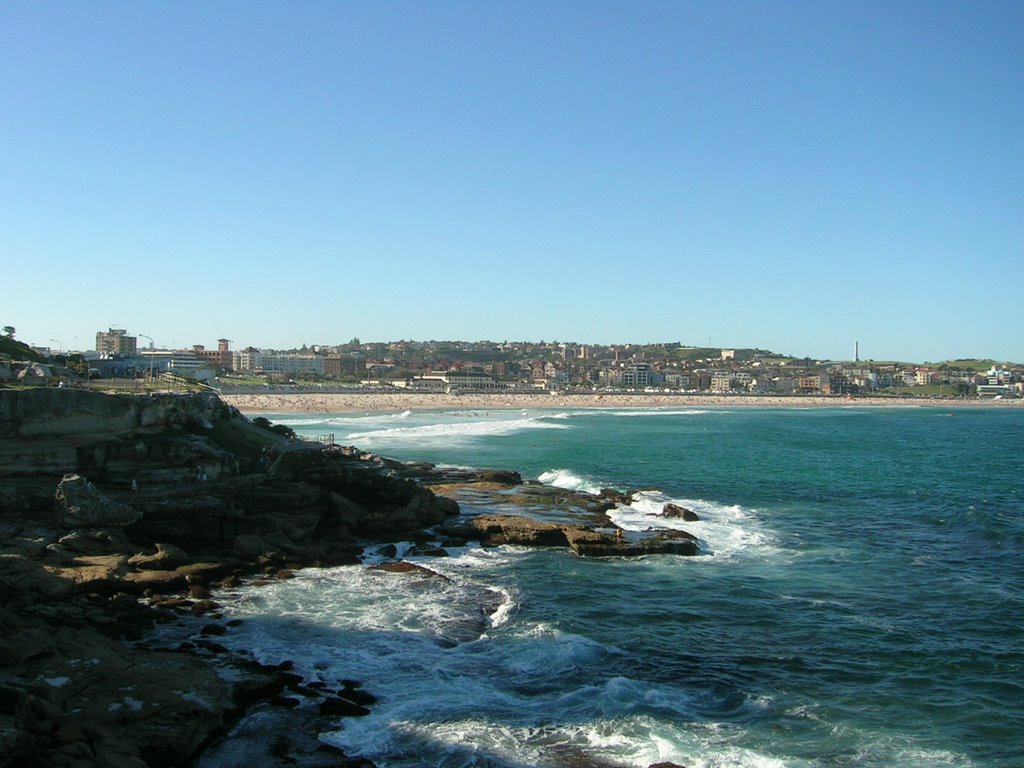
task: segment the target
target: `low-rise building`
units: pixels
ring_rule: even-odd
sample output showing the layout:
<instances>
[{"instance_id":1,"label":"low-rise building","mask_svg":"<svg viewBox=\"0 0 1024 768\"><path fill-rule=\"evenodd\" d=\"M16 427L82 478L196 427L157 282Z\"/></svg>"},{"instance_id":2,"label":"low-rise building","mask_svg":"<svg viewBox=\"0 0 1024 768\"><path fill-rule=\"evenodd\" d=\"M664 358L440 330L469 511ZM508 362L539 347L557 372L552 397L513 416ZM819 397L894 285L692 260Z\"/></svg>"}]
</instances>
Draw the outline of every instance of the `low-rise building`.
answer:
<instances>
[{"instance_id":1,"label":"low-rise building","mask_svg":"<svg viewBox=\"0 0 1024 768\"><path fill-rule=\"evenodd\" d=\"M166 350L144 349L137 354L134 359L136 371L159 373L167 372L190 376L207 364L205 360L200 359L192 350Z\"/></svg>"},{"instance_id":2,"label":"low-rise building","mask_svg":"<svg viewBox=\"0 0 1024 768\"><path fill-rule=\"evenodd\" d=\"M827 375L806 375L800 377L798 381L799 390L801 394L831 394L831 378Z\"/></svg>"},{"instance_id":3,"label":"low-rise building","mask_svg":"<svg viewBox=\"0 0 1024 768\"><path fill-rule=\"evenodd\" d=\"M711 375L710 390L714 392L722 393L731 391L734 379L732 375L728 373L716 373Z\"/></svg>"},{"instance_id":4,"label":"low-rise building","mask_svg":"<svg viewBox=\"0 0 1024 768\"><path fill-rule=\"evenodd\" d=\"M493 377L476 372L450 371L438 371L414 377L406 384L411 388L419 390L441 390L445 391L464 390L493 390L503 388Z\"/></svg>"}]
</instances>

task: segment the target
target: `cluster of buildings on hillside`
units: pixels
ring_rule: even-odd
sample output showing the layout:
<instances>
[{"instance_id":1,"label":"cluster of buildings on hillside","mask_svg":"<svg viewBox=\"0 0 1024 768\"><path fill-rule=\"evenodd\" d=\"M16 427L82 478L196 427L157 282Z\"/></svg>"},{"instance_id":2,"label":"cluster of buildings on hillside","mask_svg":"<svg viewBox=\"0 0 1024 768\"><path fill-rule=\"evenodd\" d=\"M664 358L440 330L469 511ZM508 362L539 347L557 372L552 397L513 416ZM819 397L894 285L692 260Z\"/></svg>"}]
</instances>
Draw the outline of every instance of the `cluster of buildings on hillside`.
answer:
<instances>
[{"instance_id":1,"label":"cluster of buildings on hillside","mask_svg":"<svg viewBox=\"0 0 1024 768\"><path fill-rule=\"evenodd\" d=\"M553 342L466 342L406 341L362 344L357 338L344 345L306 347L285 351L253 348L231 350L231 340L219 339L215 350L197 344L190 349L169 350L139 347L137 338L121 328L97 332L95 350L85 354L91 374L102 377L134 377L168 372L208 381L228 376L259 376L270 382L323 381L374 387L395 387L423 391L454 391L599 389L617 391L671 390L688 392L786 394L853 394L895 387L947 386L949 395L1014 396L1024 395L1024 369L994 367L984 373L945 364L937 367L895 363L838 362L782 357L762 350L695 348L676 343L641 345L587 345Z\"/></svg>"}]
</instances>

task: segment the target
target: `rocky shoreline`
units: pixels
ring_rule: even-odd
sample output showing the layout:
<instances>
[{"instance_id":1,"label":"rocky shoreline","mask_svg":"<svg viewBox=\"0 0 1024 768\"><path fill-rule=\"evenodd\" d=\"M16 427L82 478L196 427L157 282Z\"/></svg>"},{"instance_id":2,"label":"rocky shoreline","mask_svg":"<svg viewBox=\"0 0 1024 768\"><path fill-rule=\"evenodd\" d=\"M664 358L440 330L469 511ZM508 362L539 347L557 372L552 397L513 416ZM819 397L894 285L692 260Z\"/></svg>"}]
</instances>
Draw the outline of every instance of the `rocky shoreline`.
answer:
<instances>
[{"instance_id":1,"label":"rocky shoreline","mask_svg":"<svg viewBox=\"0 0 1024 768\"><path fill-rule=\"evenodd\" d=\"M316 735L328 721L365 714L375 698L355 681L307 681L290 672L287 659L268 667L243 654L230 654L215 639L232 628L213 598L214 590L290 577L299 567L356 565L366 544L413 541L420 555L445 556L444 546L474 540L486 545L564 546L581 556L630 556L653 553L698 554L698 543L686 532L624 538L603 514L629 498L611 489L593 496L527 482L511 471L470 471L396 462L348 447L307 443L253 423L212 393L150 396L110 395L77 390L0 390L0 766L159 768L189 765L253 705L276 708L283 729L266 754L252 755L247 764L364 765L318 743ZM153 637L155 626L183 621L197 630L191 639L166 648ZM460 515L459 500L477 507L516 505L524 514ZM567 510L590 524L539 520L533 511ZM420 573L428 569L397 561L383 566L399 573ZM301 703L314 702L320 721L304 706L300 724L287 715ZM664 512L685 518L686 509Z\"/></svg>"}]
</instances>

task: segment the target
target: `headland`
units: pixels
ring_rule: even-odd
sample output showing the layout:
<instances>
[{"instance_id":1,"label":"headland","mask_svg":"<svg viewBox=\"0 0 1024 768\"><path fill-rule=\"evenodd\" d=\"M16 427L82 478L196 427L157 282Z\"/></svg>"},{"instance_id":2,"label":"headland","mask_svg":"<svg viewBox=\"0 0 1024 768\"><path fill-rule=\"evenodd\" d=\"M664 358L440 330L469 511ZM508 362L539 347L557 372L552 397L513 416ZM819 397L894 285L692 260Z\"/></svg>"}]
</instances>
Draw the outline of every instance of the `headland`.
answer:
<instances>
[{"instance_id":1,"label":"headland","mask_svg":"<svg viewBox=\"0 0 1024 768\"><path fill-rule=\"evenodd\" d=\"M512 544L563 548L585 557L700 554L695 538L682 530L628 538L615 531L606 513L630 497L612 488L592 495L526 482L514 471L444 468L425 463L402 463L347 447L295 440L284 430L250 421L213 393L108 395L84 389L0 389L0 768L168 768L188 765L251 708L262 707L264 735L250 765L372 766L323 749L316 735L337 726L338 718L366 715L376 699L356 681L312 682L291 671L290 659L267 660L231 653L216 640L237 625L222 614L216 592L290 578L299 567L347 565L380 569L397 577L444 578L427 568L398 560L363 566L359 555L367 544L415 543L413 555L444 557L448 546ZM503 513L511 504L528 512L543 507L578 508L583 524L551 523ZM154 636L154 629L168 622L184 625L189 640L168 646ZM479 507L491 493L497 514L459 515L463 493ZM687 518L688 510L666 507L663 515Z\"/></svg>"}]
</instances>

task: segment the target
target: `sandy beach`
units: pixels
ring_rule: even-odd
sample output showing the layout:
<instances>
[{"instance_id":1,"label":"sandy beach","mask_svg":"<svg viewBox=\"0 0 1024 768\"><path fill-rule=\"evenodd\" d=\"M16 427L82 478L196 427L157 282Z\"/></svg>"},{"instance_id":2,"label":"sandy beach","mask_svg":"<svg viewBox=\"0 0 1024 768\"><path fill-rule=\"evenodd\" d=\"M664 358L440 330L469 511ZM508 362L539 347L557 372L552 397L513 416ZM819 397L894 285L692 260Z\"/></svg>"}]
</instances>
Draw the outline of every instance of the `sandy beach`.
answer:
<instances>
[{"instance_id":1,"label":"sandy beach","mask_svg":"<svg viewBox=\"0 0 1024 768\"><path fill-rule=\"evenodd\" d=\"M602 394L596 393L574 394L513 394L505 393L483 394L451 394L387 392L354 393L294 393L224 394L224 400L244 413L321 412L400 412L411 409L504 409L581 408L756 407L760 408L913 407L935 407L951 409L969 407L1024 407L1024 400L998 400L919 398L796 396L629 394Z\"/></svg>"}]
</instances>

